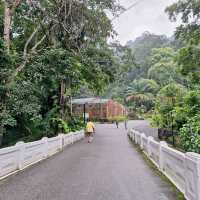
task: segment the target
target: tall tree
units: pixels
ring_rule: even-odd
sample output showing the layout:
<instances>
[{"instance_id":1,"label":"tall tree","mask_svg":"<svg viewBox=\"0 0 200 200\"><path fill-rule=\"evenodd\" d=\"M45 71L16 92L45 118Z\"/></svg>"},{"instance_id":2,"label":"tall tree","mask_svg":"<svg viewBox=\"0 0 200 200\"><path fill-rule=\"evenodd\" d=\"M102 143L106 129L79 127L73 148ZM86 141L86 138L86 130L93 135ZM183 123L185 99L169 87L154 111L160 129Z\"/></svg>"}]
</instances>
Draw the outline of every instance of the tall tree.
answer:
<instances>
[{"instance_id":1,"label":"tall tree","mask_svg":"<svg viewBox=\"0 0 200 200\"><path fill-rule=\"evenodd\" d=\"M200 14L200 5L198 0L179 0L179 1L166 8L166 12L169 14L169 18L173 21L176 21L178 17L180 17L182 22L182 24L181 25L177 27L176 34L177 37L183 40L190 41L192 40L194 43L198 43L200 40L199 34L200 32L200 24L199 26L200 17L199 12Z\"/></svg>"},{"instance_id":2,"label":"tall tree","mask_svg":"<svg viewBox=\"0 0 200 200\"><path fill-rule=\"evenodd\" d=\"M9 53L10 45L11 28L12 17L15 11L15 10L20 3L21 0L4 0L4 40L8 51Z\"/></svg>"},{"instance_id":3,"label":"tall tree","mask_svg":"<svg viewBox=\"0 0 200 200\"><path fill-rule=\"evenodd\" d=\"M181 17L182 23L179 27L177 27L176 33L176 37L182 39L185 43L185 47L181 49L180 50L178 54L177 60L179 65L180 65L182 73L189 76L191 81L194 83L200 83L200 70L199 63L200 47L199 49L200 41L200 23L199 25L200 19L200 5L199 1L192 0L192 1L188 0L182 1L184 0L179 0L178 2L173 4L166 9L166 11L169 15L169 16L172 21L176 21L179 16Z\"/></svg>"}]
</instances>

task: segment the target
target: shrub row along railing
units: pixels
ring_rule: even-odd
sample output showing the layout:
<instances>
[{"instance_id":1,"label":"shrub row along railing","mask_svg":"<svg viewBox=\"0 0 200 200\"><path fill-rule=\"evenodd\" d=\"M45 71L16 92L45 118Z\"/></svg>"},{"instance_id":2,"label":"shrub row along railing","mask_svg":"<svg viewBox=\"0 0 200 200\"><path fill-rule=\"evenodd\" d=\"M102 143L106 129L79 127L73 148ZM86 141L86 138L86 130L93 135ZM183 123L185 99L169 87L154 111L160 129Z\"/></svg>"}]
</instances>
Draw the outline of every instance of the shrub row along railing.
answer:
<instances>
[{"instance_id":1,"label":"shrub row along railing","mask_svg":"<svg viewBox=\"0 0 200 200\"><path fill-rule=\"evenodd\" d=\"M4 178L31 165L49 157L63 150L63 148L70 144L71 144L84 138L84 131L78 131L73 133L65 134L60 134L56 137L50 138L45 137L38 141L27 143L22 142L18 142L15 146L0 149L0 179Z\"/></svg>"},{"instance_id":2,"label":"shrub row along railing","mask_svg":"<svg viewBox=\"0 0 200 200\"><path fill-rule=\"evenodd\" d=\"M174 149L169 147L166 142L159 142L155 141L153 137L150 136L148 137L144 134L132 129L128 131L129 138L141 147L143 151L148 157L157 167L164 175L168 177L171 182L182 192L187 200L200 200L200 154L192 153L183 153Z\"/></svg>"}]
</instances>

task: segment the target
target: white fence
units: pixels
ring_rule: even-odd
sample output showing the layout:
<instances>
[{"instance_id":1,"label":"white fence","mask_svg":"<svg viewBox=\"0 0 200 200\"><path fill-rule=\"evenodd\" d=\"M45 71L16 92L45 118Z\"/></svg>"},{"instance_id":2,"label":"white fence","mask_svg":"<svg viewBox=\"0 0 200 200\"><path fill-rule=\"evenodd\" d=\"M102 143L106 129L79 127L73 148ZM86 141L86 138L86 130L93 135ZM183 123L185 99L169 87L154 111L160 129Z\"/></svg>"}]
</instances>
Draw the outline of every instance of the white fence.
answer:
<instances>
[{"instance_id":1,"label":"white fence","mask_svg":"<svg viewBox=\"0 0 200 200\"><path fill-rule=\"evenodd\" d=\"M58 152L63 150L64 147L75 142L84 138L84 131L77 131L77 132L66 134L60 134L56 137L50 138L46 138L46 137L38 141L28 143L20 142L19 142L14 146L6 148L0 149L0 179L1 179L9 175L25 168L44 159L53 155Z\"/></svg>"},{"instance_id":2,"label":"white fence","mask_svg":"<svg viewBox=\"0 0 200 200\"><path fill-rule=\"evenodd\" d=\"M164 175L168 177L171 181L184 195L187 200L200 200L200 154L192 153L183 153L174 149L169 147L166 142L158 142L154 140L151 136L147 137L144 133L140 133L137 131L132 129L128 131L129 138L135 142L135 143L139 145L144 152L152 161Z\"/></svg>"}]
</instances>

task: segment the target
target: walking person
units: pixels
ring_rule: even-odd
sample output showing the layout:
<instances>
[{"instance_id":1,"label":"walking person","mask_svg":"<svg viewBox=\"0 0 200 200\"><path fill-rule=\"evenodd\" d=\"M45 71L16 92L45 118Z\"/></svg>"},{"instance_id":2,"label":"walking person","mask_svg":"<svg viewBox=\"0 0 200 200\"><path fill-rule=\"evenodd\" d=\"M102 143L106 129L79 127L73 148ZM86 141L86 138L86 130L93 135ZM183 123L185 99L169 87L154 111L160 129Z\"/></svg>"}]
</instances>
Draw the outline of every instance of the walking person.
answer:
<instances>
[{"instance_id":1,"label":"walking person","mask_svg":"<svg viewBox=\"0 0 200 200\"><path fill-rule=\"evenodd\" d=\"M85 129L86 133L86 137L88 138L88 143L91 143L93 139L95 131L95 127L93 122L89 119L87 119L86 130Z\"/></svg>"},{"instance_id":2,"label":"walking person","mask_svg":"<svg viewBox=\"0 0 200 200\"><path fill-rule=\"evenodd\" d=\"M125 128L127 131L127 122L126 118L124 122Z\"/></svg>"},{"instance_id":3,"label":"walking person","mask_svg":"<svg viewBox=\"0 0 200 200\"><path fill-rule=\"evenodd\" d=\"M116 119L116 123L117 129L119 127L119 123Z\"/></svg>"}]
</instances>

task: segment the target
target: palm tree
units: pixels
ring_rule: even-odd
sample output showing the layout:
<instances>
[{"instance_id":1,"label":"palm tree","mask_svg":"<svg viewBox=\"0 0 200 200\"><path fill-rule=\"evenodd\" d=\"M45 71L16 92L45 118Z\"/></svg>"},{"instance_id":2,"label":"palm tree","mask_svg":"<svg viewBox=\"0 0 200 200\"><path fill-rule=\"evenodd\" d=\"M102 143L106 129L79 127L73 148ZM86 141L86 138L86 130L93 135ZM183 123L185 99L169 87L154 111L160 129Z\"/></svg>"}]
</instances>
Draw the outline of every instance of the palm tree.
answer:
<instances>
[{"instance_id":1,"label":"palm tree","mask_svg":"<svg viewBox=\"0 0 200 200\"><path fill-rule=\"evenodd\" d=\"M135 103L137 107L145 106L148 110L151 108L154 103L155 97L156 94L159 89L159 85L153 80L149 79L145 79L141 78L143 79L136 80L130 85L128 87L126 93L126 101L129 102L133 102Z\"/></svg>"}]
</instances>

